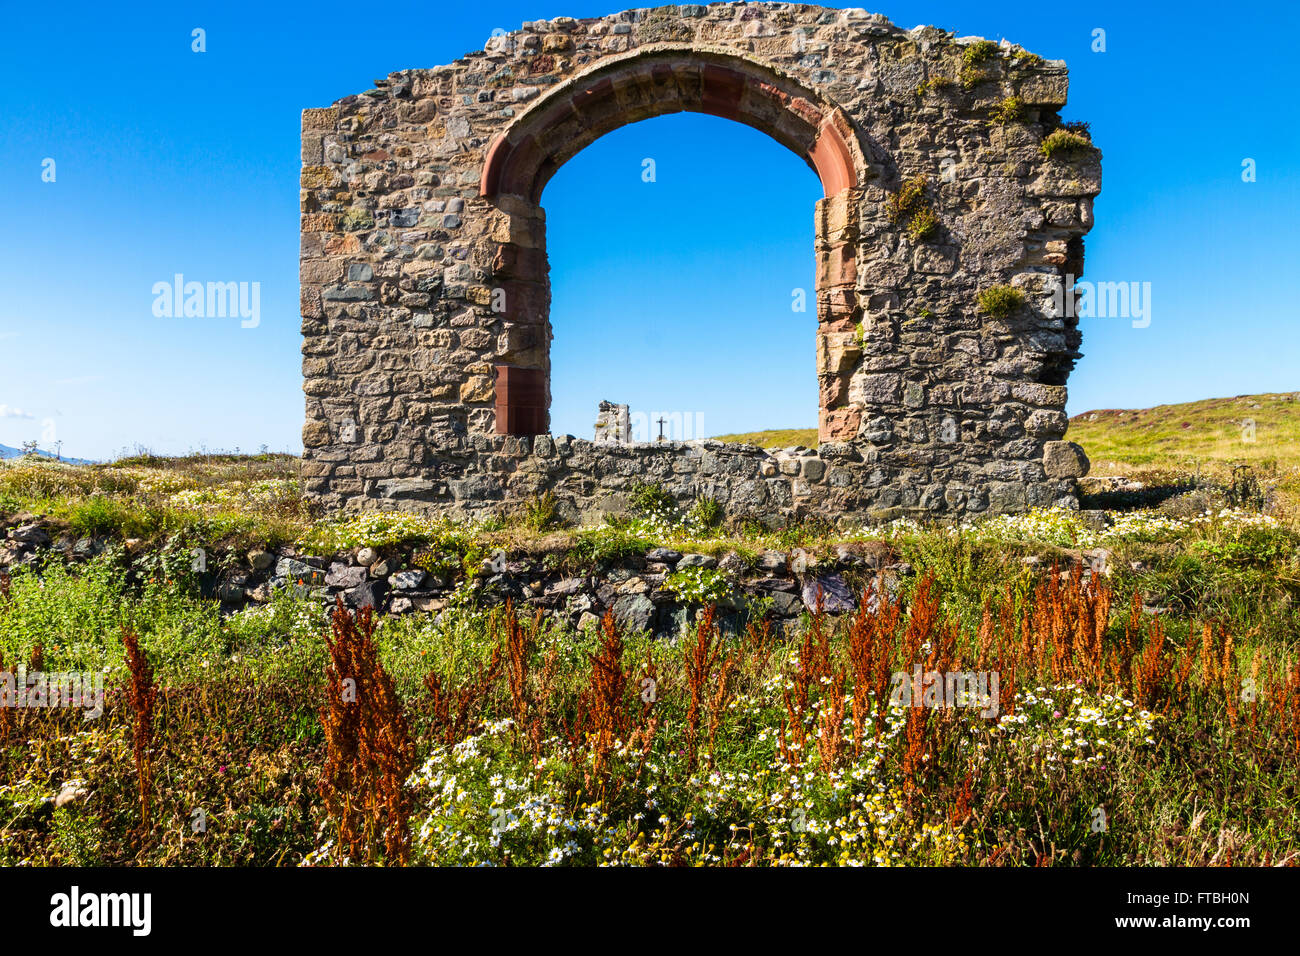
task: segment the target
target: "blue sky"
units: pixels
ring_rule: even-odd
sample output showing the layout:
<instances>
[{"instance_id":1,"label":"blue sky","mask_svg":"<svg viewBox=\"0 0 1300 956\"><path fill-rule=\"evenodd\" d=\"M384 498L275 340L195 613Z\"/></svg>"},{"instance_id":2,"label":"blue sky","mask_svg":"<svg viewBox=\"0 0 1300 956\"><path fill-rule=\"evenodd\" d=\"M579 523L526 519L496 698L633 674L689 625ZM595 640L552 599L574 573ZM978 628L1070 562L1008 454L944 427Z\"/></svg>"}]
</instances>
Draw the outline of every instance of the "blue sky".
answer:
<instances>
[{"instance_id":1,"label":"blue sky","mask_svg":"<svg viewBox=\"0 0 1300 956\"><path fill-rule=\"evenodd\" d=\"M524 20L614 13L618 0L536 0L524 3L390 3L375 9L323 0L310 4L1 4L0 9L0 188L6 220L0 241L0 444L53 435L67 454L100 459L137 444L159 452L241 448L298 451L302 412L297 304L299 112L328 104L397 69L437 66L481 46L495 28L516 29ZM1019 43L1072 69L1067 119L1087 119L1104 154L1104 181L1087 247L1087 279L1152 283L1152 324L1140 330L1124 319L1084 319L1084 357L1070 379L1070 411L1137 406L1251 392L1300 390L1300 314L1293 289L1300 260L1300 134L1295 95L1296 4L1281 1L1231 9L1216 5L961 3L926 0L873 7L904 28L923 23ZM717 118L676 115L626 127L598 141L562 168L544 193L553 284L553 429L589 437L599 399L629 402L637 411L698 413L703 434L816 423L812 312L791 312L791 289L812 287L812 204L820 194L815 176L798 158L754 130ZM178 273L194 280L260 282L260 325L242 329L239 319L156 318L151 287ZM191 29L206 30L207 53L191 52ZM1106 30L1106 53L1090 51L1095 28ZM1240 179L1245 158L1257 162L1257 182ZM41 181L44 159L55 159L55 182ZM655 159L655 183L641 179L645 158Z\"/></svg>"}]
</instances>

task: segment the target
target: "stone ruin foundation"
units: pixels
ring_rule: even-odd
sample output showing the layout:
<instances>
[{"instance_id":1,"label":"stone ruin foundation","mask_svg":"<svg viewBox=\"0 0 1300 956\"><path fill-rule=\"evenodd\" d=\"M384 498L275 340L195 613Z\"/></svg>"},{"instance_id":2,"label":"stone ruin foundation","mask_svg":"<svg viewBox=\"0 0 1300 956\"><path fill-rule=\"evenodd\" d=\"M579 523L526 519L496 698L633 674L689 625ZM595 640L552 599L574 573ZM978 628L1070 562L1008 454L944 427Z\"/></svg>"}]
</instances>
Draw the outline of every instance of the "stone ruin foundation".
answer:
<instances>
[{"instance_id":1,"label":"stone ruin foundation","mask_svg":"<svg viewBox=\"0 0 1300 956\"><path fill-rule=\"evenodd\" d=\"M913 517L953 518L1051 505L1077 507L1076 480L1089 466L1080 448L1066 441L1066 377L1080 354L1077 320L1053 305L1068 274L1082 275L1083 244L1100 184L1100 154L1090 146L1046 154L1042 141L1060 127L1068 80L1064 63L929 27L901 30L878 15L799 4L754 3L668 6L591 19L532 22L445 66L392 73L370 90L302 114L301 302L306 406L304 490L330 507L485 513L551 492L568 518L590 521L622 508L634 482L660 483L682 503L713 496L731 517L777 523L807 514L850 521ZM816 335L820 448L776 452L716 442L599 443L549 434L551 316L543 190L552 173L587 144L624 124L677 111L703 112L749 124L803 156L824 187L815 209ZM980 300L991 289L1012 303L991 313ZM756 183L752 169L719 172Z\"/></svg>"}]
</instances>

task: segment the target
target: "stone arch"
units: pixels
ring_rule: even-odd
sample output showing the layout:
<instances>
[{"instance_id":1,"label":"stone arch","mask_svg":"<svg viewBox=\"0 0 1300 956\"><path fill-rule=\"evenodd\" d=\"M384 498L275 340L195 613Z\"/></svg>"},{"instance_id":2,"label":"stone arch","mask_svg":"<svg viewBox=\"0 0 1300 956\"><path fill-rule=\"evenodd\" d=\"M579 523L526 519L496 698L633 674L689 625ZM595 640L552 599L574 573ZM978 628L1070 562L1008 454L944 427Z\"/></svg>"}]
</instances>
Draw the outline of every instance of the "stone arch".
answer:
<instances>
[{"instance_id":1,"label":"stone arch","mask_svg":"<svg viewBox=\"0 0 1300 956\"><path fill-rule=\"evenodd\" d=\"M495 137L484 162L479 192L487 198L503 193L538 204L547 181L564 162L603 135L630 123L675 112L699 112L734 120L764 132L804 158L818 176L828 197L861 183L867 168L855 129L842 110L779 70L723 49L707 46L686 47L653 43L633 52L608 58L556 86Z\"/></svg>"},{"instance_id":2,"label":"stone arch","mask_svg":"<svg viewBox=\"0 0 1300 956\"><path fill-rule=\"evenodd\" d=\"M1061 123L1068 82L1065 63L1038 58L1022 48L926 27L903 30L878 14L803 4L751 2L679 5L529 23L442 67L394 72L370 89L302 114L300 265L305 407L303 489L331 506L484 513L548 491L584 517L616 503L633 479L660 482L684 503L708 494L734 515L779 521L811 512L846 519L966 515L1076 502L1074 479L1088 468L1085 455L1065 439L1066 376L1081 353L1077 320L1051 305L1067 275L1082 276L1082 242L1100 186L1100 155L1086 135ZM548 433L549 289L541 190L564 159L618 125L674 110L714 113L756 126L804 157L824 184L815 214L820 448L774 455L757 448L704 442L611 446Z\"/></svg>"},{"instance_id":3,"label":"stone arch","mask_svg":"<svg viewBox=\"0 0 1300 956\"><path fill-rule=\"evenodd\" d=\"M782 71L727 50L707 45L651 44L630 53L608 57L553 88L522 112L488 147L480 182L480 194L518 224L519 242L503 248L496 287L504 297L504 318L530 346L512 362L494 366L496 434L533 435L548 432L550 396L549 367L549 279L545 254L545 222L540 203L546 183L565 162L600 137L627 124L676 112L704 113L743 123L768 135L804 159L822 183L824 197L819 207L835 202L845 210L853 203L845 194L880 174L869 164L857 130L842 109ZM853 324L855 243L844 233L832 237L823 229L829 218L820 207L816 219L818 356L834 352L834 334ZM824 437L837 437L835 406L847 400L848 376L822 368L819 417Z\"/></svg>"}]
</instances>

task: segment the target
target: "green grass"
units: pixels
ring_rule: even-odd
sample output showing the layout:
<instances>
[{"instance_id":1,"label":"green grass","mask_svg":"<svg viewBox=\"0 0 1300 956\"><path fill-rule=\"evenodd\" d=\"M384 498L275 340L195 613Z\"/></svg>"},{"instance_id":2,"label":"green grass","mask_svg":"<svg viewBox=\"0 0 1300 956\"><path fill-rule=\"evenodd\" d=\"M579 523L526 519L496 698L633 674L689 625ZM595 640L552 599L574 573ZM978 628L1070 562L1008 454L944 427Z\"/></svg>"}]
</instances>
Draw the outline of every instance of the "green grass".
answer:
<instances>
[{"instance_id":1,"label":"green grass","mask_svg":"<svg viewBox=\"0 0 1300 956\"><path fill-rule=\"evenodd\" d=\"M234 456L201 454L175 458L141 455L102 465L76 466L30 457L0 462L0 513L42 514L51 519L55 531L75 537L137 538L152 546L179 534L198 546L263 547L295 541L318 521L315 506L298 496L298 459L285 455Z\"/></svg>"},{"instance_id":2,"label":"green grass","mask_svg":"<svg viewBox=\"0 0 1300 956\"><path fill-rule=\"evenodd\" d=\"M1213 861L1260 865L1300 853L1300 772L1291 731L1279 732L1276 681L1258 714L1227 685L1192 674L1184 700L1151 724L1110 676L1056 686L1047 671L1022 672L1017 690L1024 723L997 730L966 713L934 715L937 744L920 790L909 790L903 725L892 717L862 754L826 758L817 747L830 676L815 681L795 767L779 743L804 630L743 643L723 636L703 700L696 765L687 757L690 641L623 634L625 747L597 771L590 736L569 732L589 709L599 636L558 617L544 618L526 651L530 693L549 702L537 740L502 721L516 713L500 673L458 741L447 741L425 678L437 674L448 693L466 692L503 640L504 609L478 568L492 548L536 559L539 577L595 572L638 562L653 545L734 558L718 569L676 572L666 582L684 604L721 599L751 621L766 608L738 587L762 550L803 547L829 568L840 544L913 572L889 571L886 585L911 605L932 575L939 608L967 662L976 658L985 607L1031 608L1047 567L1077 562L1085 549L1104 548L1115 599L1104 625L1106 647L1125 648L1129 598L1161 612L1170 662L1192 659L1208 622L1234 635L1227 658L1244 674L1273 674L1300 656L1300 523L1295 512L1236 509L1227 480L1243 460L1283 491L1300 471L1300 402L1282 394L1076 415L1068 436L1086 447L1095 471L1200 483L1151 510L1113 512L1105 530L1068 511L1002 517L969 526L836 529L816 519L775 530L727 526L706 498L684 509L651 484L636 488L634 513L590 529L554 528L554 502L538 499L512 514L470 524L406 515L317 516L298 499L291 458L141 457L109 466L79 467L28 461L0 464L0 512L46 513L60 532L111 539L109 550L87 562L16 569L0 607L1 670L43 655L45 671L99 671L108 688L105 714L88 722L69 709L19 713L0 725L0 864L290 865L314 858L330 832L318 788L326 749L317 714L323 699L325 609L284 591L268 604L224 616L217 601L201 597L188 548L218 542L229 559L250 542L295 541L325 553L369 545L447 575L455 587L443 612L382 618L374 642L408 716L421 767L410 784L415 863L806 863L1202 865ZM152 830L139 835L121 628L137 631L159 684ZM815 429L783 429L723 437L769 447L816 444ZM87 781L87 797L43 817L41 803L72 778ZM640 681L652 666L657 677L656 725L644 722ZM1105 760L1073 764L1079 734L1106 741ZM846 667L848 636L841 625L828 631L828 661ZM867 587L874 573L860 567L842 570L851 589ZM1111 821L1103 838L1089 827L1099 805ZM188 828L195 807L208 814L205 835ZM498 810L517 825L494 834ZM1243 419L1254 420L1254 441L1242 441ZM901 644L888 666L907 669ZM1106 711L1104 732L1089 712Z\"/></svg>"},{"instance_id":3,"label":"green grass","mask_svg":"<svg viewBox=\"0 0 1300 956\"><path fill-rule=\"evenodd\" d=\"M1049 159L1058 156L1066 157L1096 153L1096 148L1087 135L1073 129L1061 128L1053 131L1046 136L1040 146L1040 153Z\"/></svg>"},{"instance_id":4,"label":"green grass","mask_svg":"<svg viewBox=\"0 0 1300 956\"><path fill-rule=\"evenodd\" d=\"M1025 301L1025 295L1020 289L1007 285L997 285L982 290L977 297L980 311L995 318L1002 319L1007 318L1023 306Z\"/></svg>"},{"instance_id":5,"label":"green grass","mask_svg":"<svg viewBox=\"0 0 1300 956\"><path fill-rule=\"evenodd\" d=\"M1021 98L1016 96L1010 96L999 102L991 112L991 117L996 124L1005 125L1023 120L1026 112L1025 104Z\"/></svg>"},{"instance_id":6,"label":"green grass","mask_svg":"<svg viewBox=\"0 0 1300 956\"><path fill-rule=\"evenodd\" d=\"M1234 464L1247 463L1265 473L1281 473L1300 468L1300 393L1272 393L1205 400L1143 409L1103 409L1083 413L1070 419L1068 437L1086 448L1095 474L1123 473L1136 467L1173 469L1201 466L1224 472Z\"/></svg>"},{"instance_id":7,"label":"green grass","mask_svg":"<svg viewBox=\"0 0 1300 956\"><path fill-rule=\"evenodd\" d=\"M817 448L819 441L817 428L791 428L739 433L717 436L717 440L728 442L750 444L765 448L801 446L812 448Z\"/></svg>"},{"instance_id":8,"label":"green grass","mask_svg":"<svg viewBox=\"0 0 1300 956\"><path fill-rule=\"evenodd\" d=\"M994 731L972 713L935 714L936 749L926 765L924 786L909 798L902 726L895 714L861 756L853 757L846 723L846 749L832 766L818 748L820 714L833 698L815 681L797 768L777 743L801 641L773 634L758 644L722 637L704 699L695 767L686 754L690 640L674 643L626 633L620 662L629 678L620 702L639 733L643 675L654 666L657 722L642 757L641 744L611 753L604 772L592 766L591 740L565 736L587 699L598 635L546 620L526 651L529 694L549 701L539 763L530 736L500 722L513 713L505 681L498 675L456 749L448 745L423 679L437 673L446 688L467 687L503 639L503 608L471 588L445 614L382 619L375 642L409 719L421 767L410 785L415 863L750 864L829 863L1203 865L1230 839L1236 863L1250 865L1296 853L1300 821L1300 767L1263 706L1260 728L1227 718L1221 693L1193 676L1192 691L1167 718L1150 723L1103 679L1056 687L1043 674L1021 676L1019 708L1026 721ZM285 865L313 858L330 832L317 789L325 752L316 712L323 697L324 619L319 607L283 593L268 607L227 617L195 593L181 554L131 557L114 550L79 568L18 572L0 606L0 650L11 667L42 646L46 670L102 669L109 689L105 714L89 722L66 710L26 713L0 748L0 864ZM1198 645L1200 620L1230 627L1241 673L1296 657L1300 587L1296 531L1276 525L1225 521L1136 526L1112 539L1114 603L1105 641L1120 646L1129 594L1136 591L1170 608L1166 624L1171 654ZM1084 542L1084 526L1061 517L1006 520L977 534L899 527L876 542L918 571L898 584L903 601L916 602L922 575L933 574L940 614L956 626L959 646L972 661L985 602L1031 606L1038 578L1020 559L1027 554L1062 556ZM139 835L120 627L137 628L162 688L156 725L153 827ZM87 781L88 796L43 824L35 808L72 777ZM673 585L702 599L721 596L728 582L717 572L675 575ZM1106 741L1103 760L1071 766L1080 736ZM847 664L846 632L832 626L826 645L834 668ZM1110 827L1103 839L1088 827L1094 807L1105 805ZM194 808L205 809L209 830L197 836L188 827ZM497 806L517 824L492 840ZM974 786L968 816L955 812L972 771ZM907 670L901 645L888 668ZM1084 707L1106 713L1105 728L1086 715ZM1031 839L1045 826L1051 846Z\"/></svg>"}]
</instances>

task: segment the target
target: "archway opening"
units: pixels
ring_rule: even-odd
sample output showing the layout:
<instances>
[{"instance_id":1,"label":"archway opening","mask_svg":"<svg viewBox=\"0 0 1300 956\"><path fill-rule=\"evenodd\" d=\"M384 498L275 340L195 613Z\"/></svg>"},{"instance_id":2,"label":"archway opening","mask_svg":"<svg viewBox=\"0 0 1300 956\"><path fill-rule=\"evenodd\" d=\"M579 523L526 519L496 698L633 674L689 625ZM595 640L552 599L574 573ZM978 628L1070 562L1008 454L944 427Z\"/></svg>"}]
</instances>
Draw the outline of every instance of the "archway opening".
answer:
<instances>
[{"instance_id":1,"label":"archway opening","mask_svg":"<svg viewBox=\"0 0 1300 956\"><path fill-rule=\"evenodd\" d=\"M819 429L822 439L854 436L858 419L848 400L849 377L857 352L855 345L857 224L850 212L854 205L850 198L868 171L856 133L842 112L775 69L726 53L659 46L608 60L560 85L526 109L490 146L483 166L480 189L503 216L492 236L500 240L492 264L500 304L502 353L495 369L495 429L499 434L532 435L550 431L551 374L550 278L547 261L547 224L539 201L548 181L576 154L609 133L644 120L684 112L724 117L751 126L803 159L819 179L824 198L817 203L815 219L815 287L811 294L818 322L815 338ZM732 156L728 172L745 171L744 163Z\"/></svg>"},{"instance_id":2,"label":"archway opening","mask_svg":"<svg viewBox=\"0 0 1300 956\"><path fill-rule=\"evenodd\" d=\"M816 428L818 399L814 344L817 330L813 209L823 190L816 176L791 151L755 129L706 115L681 113L629 124L601 138L568 161L549 182L543 195L550 271L550 431L589 437L602 399L630 406L629 430L633 441L680 440L781 428Z\"/></svg>"}]
</instances>

